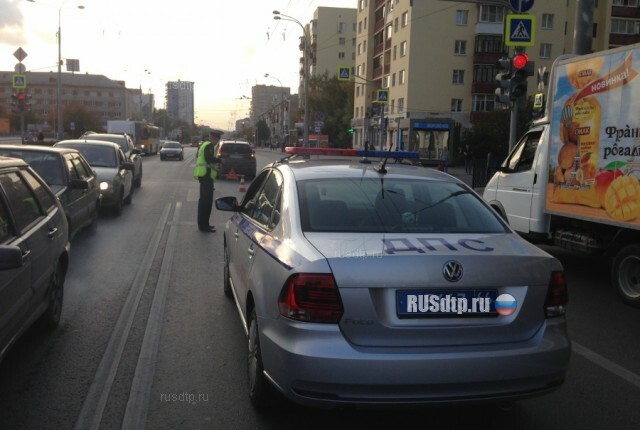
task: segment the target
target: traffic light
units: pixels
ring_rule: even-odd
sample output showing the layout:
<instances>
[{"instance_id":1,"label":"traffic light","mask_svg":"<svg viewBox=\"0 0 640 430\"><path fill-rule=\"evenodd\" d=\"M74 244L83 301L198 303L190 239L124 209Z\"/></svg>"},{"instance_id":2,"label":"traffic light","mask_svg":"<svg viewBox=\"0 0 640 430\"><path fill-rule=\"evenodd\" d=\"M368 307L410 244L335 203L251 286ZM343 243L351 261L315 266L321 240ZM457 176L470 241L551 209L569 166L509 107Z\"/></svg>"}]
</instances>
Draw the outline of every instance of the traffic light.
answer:
<instances>
[{"instance_id":1,"label":"traffic light","mask_svg":"<svg viewBox=\"0 0 640 430\"><path fill-rule=\"evenodd\" d=\"M355 130L354 131L354 127L350 127L348 130L348 131L351 135L353 134Z\"/></svg>"},{"instance_id":2,"label":"traffic light","mask_svg":"<svg viewBox=\"0 0 640 430\"><path fill-rule=\"evenodd\" d=\"M20 106L18 97L18 93L12 93L11 98L12 99L11 104L11 109L13 113L19 113L20 111Z\"/></svg>"},{"instance_id":3,"label":"traffic light","mask_svg":"<svg viewBox=\"0 0 640 430\"><path fill-rule=\"evenodd\" d=\"M529 62L528 54L521 52L515 55L512 62L513 70L510 89L510 98L512 101L516 101L520 98L526 96L527 90L527 77L532 75L533 62Z\"/></svg>"},{"instance_id":4,"label":"traffic light","mask_svg":"<svg viewBox=\"0 0 640 430\"><path fill-rule=\"evenodd\" d=\"M511 85L511 59L503 57L497 61L496 65L499 71L496 76L496 81L497 87L495 91L496 99L496 103L509 104L510 101L509 92Z\"/></svg>"}]
</instances>

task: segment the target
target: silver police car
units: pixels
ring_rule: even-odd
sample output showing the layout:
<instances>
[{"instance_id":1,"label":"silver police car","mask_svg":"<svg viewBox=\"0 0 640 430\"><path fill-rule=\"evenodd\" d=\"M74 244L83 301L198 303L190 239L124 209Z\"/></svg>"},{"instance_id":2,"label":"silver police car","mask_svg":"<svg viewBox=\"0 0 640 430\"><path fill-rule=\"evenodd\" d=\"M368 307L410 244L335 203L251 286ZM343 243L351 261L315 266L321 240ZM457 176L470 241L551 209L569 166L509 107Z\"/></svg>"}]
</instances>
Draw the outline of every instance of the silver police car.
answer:
<instances>
[{"instance_id":1,"label":"silver police car","mask_svg":"<svg viewBox=\"0 0 640 430\"><path fill-rule=\"evenodd\" d=\"M233 196L216 199L216 208L233 212L224 230L224 293L235 300L248 338L248 392L255 407L271 404L275 389L297 403L314 406L373 405L411 405L435 402L513 399L550 392L562 385L569 365L570 348L565 319L567 291L561 262L519 237L474 191L457 179L442 172L400 162L383 154L350 150L286 148L297 154L265 167L254 180L240 203ZM309 154L348 155L339 159L309 158ZM417 153L394 153L398 157L416 157Z\"/></svg>"}]
</instances>

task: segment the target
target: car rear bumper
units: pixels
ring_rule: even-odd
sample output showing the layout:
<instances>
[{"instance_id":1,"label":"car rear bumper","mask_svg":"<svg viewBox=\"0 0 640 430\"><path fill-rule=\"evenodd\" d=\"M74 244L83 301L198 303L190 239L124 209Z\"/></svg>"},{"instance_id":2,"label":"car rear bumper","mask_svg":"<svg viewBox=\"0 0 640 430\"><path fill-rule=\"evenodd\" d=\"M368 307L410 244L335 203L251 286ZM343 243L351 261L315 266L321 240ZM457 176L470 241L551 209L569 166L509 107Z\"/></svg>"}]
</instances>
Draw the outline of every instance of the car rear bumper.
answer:
<instances>
[{"instance_id":1,"label":"car rear bumper","mask_svg":"<svg viewBox=\"0 0 640 430\"><path fill-rule=\"evenodd\" d=\"M261 319L261 344L264 366L269 379L289 398L299 403L314 406L338 406L350 404L371 405L407 405L446 402L458 402L515 399L543 394L558 388L563 382L570 360L570 342L566 334L565 322L560 319L550 321L531 339L518 343L456 347L418 348L384 348L360 347L347 343L337 326L286 322Z\"/></svg>"},{"instance_id":2,"label":"car rear bumper","mask_svg":"<svg viewBox=\"0 0 640 430\"><path fill-rule=\"evenodd\" d=\"M237 175L244 175L252 177L256 174L256 159L249 160L241 159L224 159L220 164L220 169L219 174L226 175L233 169Z\"/></svg>"}]
</instances>

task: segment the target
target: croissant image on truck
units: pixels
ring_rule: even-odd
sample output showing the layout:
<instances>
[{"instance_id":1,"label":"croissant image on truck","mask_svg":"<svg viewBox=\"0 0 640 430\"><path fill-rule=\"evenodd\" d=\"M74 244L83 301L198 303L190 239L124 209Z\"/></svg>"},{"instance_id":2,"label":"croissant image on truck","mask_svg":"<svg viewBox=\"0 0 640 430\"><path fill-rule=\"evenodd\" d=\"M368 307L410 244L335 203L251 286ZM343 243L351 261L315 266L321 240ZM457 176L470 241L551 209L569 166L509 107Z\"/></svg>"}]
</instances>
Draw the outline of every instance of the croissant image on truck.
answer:
<instances>
[{"instance_id":1,"label":"croissant image on truck","mask_svg":"<svg viewBox=\"0 0 640 430\"><path fill-rule=\"evenodd\" d=\"M561 56L552 64L544 117L534 122L530 129L522 136L484 189L483 198L506 219L515 230L533 242L548 243L577 251L600 254L609 263L611 282L625 302L640 308L640 116L640 43L581 56Z\"/></svg>"}]
</instances>

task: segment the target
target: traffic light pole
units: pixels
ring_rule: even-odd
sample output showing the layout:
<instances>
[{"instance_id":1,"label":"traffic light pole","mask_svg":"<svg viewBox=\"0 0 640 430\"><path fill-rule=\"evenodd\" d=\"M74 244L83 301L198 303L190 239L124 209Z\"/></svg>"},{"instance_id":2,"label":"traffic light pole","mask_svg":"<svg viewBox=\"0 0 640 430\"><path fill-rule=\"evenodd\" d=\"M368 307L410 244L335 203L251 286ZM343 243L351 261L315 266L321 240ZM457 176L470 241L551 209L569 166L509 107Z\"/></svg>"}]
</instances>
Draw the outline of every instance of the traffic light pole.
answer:
<instances>
[{"instance_id":1,"label":"traffic light pole","mask_svg":"<svg viewBox=\"0 0 640 430\"><path fill-rule=\"evenodd\" d=\"M517 129L517 102L513 102L513 105L511 109L510 116L510 122L509 145L509 154L513 150L517 137L516 133Z\"/></svg>"}]
</instances>

